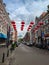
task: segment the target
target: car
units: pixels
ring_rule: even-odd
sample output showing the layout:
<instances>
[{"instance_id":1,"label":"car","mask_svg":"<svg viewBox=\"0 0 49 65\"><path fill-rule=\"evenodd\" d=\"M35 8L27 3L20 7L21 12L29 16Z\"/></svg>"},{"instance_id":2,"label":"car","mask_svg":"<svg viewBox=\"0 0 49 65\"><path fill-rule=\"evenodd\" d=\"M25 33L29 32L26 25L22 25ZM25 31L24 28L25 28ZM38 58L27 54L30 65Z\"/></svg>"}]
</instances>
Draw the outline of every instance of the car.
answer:
<instances>
[{"instance_id":1,"label":"car","mask_svg":"<svg viewBox=\"0 0 49 65\"><path fill-rule=\"evenodd\" d=\"M26 45L29 46L31 44L27 42Z\"/></svg>"},{"instance_id":2,"label":"car","mask_svg":"<svg viewBox=\"0 0 49 65\"><path fill-rule=\"evenodd\" d=\"M24 42L22 43L25 45L28 43Z\"/></svg>"}]
</instances>

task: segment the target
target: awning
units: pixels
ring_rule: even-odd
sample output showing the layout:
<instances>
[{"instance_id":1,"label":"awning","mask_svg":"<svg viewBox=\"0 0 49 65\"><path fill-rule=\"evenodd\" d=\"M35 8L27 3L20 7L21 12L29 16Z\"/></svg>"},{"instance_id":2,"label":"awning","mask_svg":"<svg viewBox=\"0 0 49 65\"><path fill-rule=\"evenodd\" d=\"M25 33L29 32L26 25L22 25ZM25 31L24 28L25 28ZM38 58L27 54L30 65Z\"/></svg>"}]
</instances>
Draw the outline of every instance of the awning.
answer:
<instances>
[{"instance_id":1,"label":"awning","mask_svg":"<svg viewBox=\"0 0 49 65\"><path fill-rule=\"evenodd\" d=\"M49 37L49 34L45 34L45 37Z\"/></svg>"},{"instance_id":2,"label":"awning","mask_svg":"<svg viewBox=\"0 0 49 65\"><path fill-rule=\"evenodd\" d=\"M0 38L5 38L6 40L7 37L8 36L2 33L0 33Z\"/></svg>"}]
</instances>

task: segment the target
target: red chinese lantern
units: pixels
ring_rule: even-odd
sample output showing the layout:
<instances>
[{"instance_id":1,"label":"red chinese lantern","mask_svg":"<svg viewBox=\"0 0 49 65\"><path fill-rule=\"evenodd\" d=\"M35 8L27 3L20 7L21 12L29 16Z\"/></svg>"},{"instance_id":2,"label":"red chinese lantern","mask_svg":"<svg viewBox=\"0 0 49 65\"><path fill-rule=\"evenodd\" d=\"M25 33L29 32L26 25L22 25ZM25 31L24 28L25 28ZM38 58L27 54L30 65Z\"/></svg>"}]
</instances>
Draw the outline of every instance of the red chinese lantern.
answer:
<instances>
[{"instance_id":1,"label":"red chinese lantern","mask_svg":"<svg viewBox=\"0 0 49 65\"><path fill-rule=\"evenodd\" d=\"M13 29L16 30L16 28Z\"/></svg>"},{"instance_id":2,"label":"red chinese lantern","mask_svg":"<svg viewBox=\"0 0 49 65\"><path fill-rule=\"evenodd\" d=\"M32 29L30 27L27 29Z\"/></svg>"},{"instance_id":3,"label":"red chinese lantern","mask_svg":"<svg viewBox=\"0 0 49 65\"><path fill-rule=\"evenodd\" d=\"M24 20L23 22L22 20L21 24L25 24Z\"/></svg>"},{"instance_id":4,"label":"red chinese lantern","mask_svg":"<svg viewBox=\"0 0 49 65\"><path fill-rule=\"evenodd\" d=\"M30 31L30 28L28 28L27 31Z\"/></svg>"},{"instance_id":5,"label":"red chinese lantern","mask_svg":"<svg viewBox=\"0 0 49 65\"><path fill-rule=\"evenodd\" d=\"M25 22L23 20L21 23L21 32L24 28L24 26Z\"/></svg>"},{"instance_id":6,"label":"red chinese lantern","mask_svg":"<svg viewBox=\"0 0 49 65\"><path fill-rule=\"evenodd\" d=\"M24 25L21 25L21 30L25 29L24 28Z\"/></svg>"},{"instance_id":7,"label":"red chinese lantern","mask_svg":"<svg viewBox=\"0 0 49 65\"><path fill-rule=\"evenodd\" d=\"M32 27L32 25L29 25L29 27Z\"/></svg>"},{"instance_id":8,"label":"red chinese lantern","mask_svg":"<svg viewBox=\"0 0 49 65\"><path fill-rule=\"evenodd\" d=\"M16 27L16 25L12 25L15 27Z\"/></svg>"},{"instance_id":9,"label":"red chinese lantern","mask_svg":"<svg viewBox=\"0 0 49 65\"><path fill-rule=\"evenodd\" d=\"M14 28L16 28L15 25Z\"/></svg>"},{"instance_id":10,"label":"red chinese lantern","mask_svg":"<svg viewBox=\"0 0 49 65\"><path fill-rule=\"evenodd\" d=\"M24 27L24 24L20 25L23 27Z\"/></svg>"},{"instance_id":11,"label":"red chinese lantern","mask_svg":"<svg viewBox=\"0 0 49 65\"><path fill-rule=\"evenodd\" d=\"M21 31L23 31L23 27L21 27Z\"/></svg>"},{"instance_id":12,"label":"red chinese lantern","mask_svg":"<svg viewBox=\"0 0 49 65\"><path fill-rule=\"evenodd\" d=\"M33 23L35 22L30 22L31 25L35 24Z\"/></svg>"},{"instance_id":13,"label":"red chinese lantern","mask_svg":"<svg viewBox=\"0 0 49 65\"><path fill-rule=\"evenodd\" d=\"M17 29L15 28L14 28L15 30Z\"/></svg>"},{"instance_id":14,"label":"red chinese lantern","mask_svg":"<svg viewBox=\"0 0 49 65\"><path fill-rule=\"evenodd\" d=\"M13 21L10 23L15 24L15 22Z\"/></svg>"},{"instance_id":15,"label":"red chinese lantern","mask_svg":"<svg viewBox=\"0 0 49 65\"><path fill-rule=\"evenodd\" d=\"M39 26L41 25L37 25L37 28L41 27Z\"/></svg>"},{"instance_id":16,"label":"red chinese lantern","mask_svg":"<svg viewBox=\"0 0 49 65\"><path fill-rule=\"evenodd\" d=\"M39 25L43 25L44 23L43 22L39 22Z\"/></svg>"},{"instance_id":17,"label":"red chinese lantern","mask_svg":"<svg viewBox=\"0 0 49 65\"><path fill-rule=\"evenodd\" d=\"M12 24L14 28L14 30L16 30L16 26L14 21L11 21Z\"/></svg>"},{"instance_id":18,"label":"red chinese lantern","mask_svg":"<svg viewBox=\"0 0 49 65\"><path fill-rule=\"evenodd\" d=\"M16 30L16 28L13 29Z\"/></svg>"},{"instance_id":19,"label":"red chinese lantern","mask_svg":"<svg viewBox=\"0 0 49 65\"><path fill-rule=\"evenodd\" d=\"M27 31L29 31L31 28L32 27L28 27Z\"/></svg>"}]
</instances>

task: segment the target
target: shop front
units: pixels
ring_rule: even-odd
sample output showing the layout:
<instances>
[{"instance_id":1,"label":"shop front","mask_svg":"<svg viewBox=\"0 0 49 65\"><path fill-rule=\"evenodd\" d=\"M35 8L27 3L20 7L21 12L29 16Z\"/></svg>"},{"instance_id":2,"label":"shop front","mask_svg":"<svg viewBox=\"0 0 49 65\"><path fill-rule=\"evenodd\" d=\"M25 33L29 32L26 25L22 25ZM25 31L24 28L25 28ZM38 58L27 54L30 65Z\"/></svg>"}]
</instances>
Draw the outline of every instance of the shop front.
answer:
<instances>
[{"instance_id":1,"label":"shop front","mask_svg":"<svg viewBox=\"0 0 49 65\"><path fill-rule=\"evenodd\" d=\"M0 45L6 45L7 36L5 34L1 33L0 34Z\"/></svg>"},{"instance_id":2,"label":"shop front","mask_svg":"<svg viewBox=\"0 0 49 65\"><path fill-rule=\"evenodd\" d=\"M45 43L47 44L47 48L49 51L49 34L45 34L45 36L46 42Z\"/></svg>"}]
</instances>

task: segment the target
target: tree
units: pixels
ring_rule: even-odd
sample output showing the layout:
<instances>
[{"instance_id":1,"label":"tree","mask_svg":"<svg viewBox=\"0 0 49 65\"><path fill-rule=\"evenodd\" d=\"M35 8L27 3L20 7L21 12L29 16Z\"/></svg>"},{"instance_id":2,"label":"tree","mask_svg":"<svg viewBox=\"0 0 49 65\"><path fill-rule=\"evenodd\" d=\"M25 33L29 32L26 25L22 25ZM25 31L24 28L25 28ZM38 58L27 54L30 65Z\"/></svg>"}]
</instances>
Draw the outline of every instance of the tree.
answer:
<instances>
[{"instance_id":1,"label":"tree","mask_svg":"<svg viewBox=\"0 0 49 65\"><path fill-rule=\"evenodd\" d=\"M23 40L24 39L20 38L19 37L18 42L22 42Z\"/></svg>"}]
</instances>

